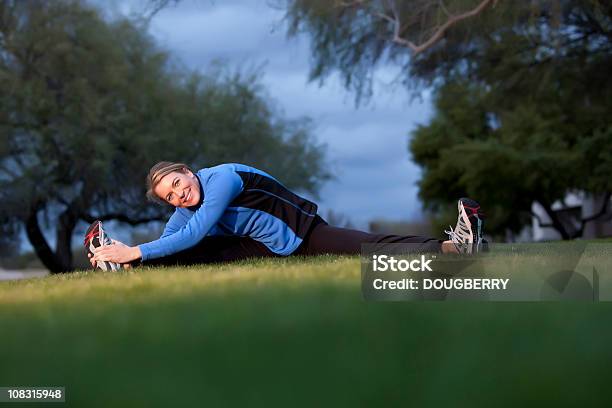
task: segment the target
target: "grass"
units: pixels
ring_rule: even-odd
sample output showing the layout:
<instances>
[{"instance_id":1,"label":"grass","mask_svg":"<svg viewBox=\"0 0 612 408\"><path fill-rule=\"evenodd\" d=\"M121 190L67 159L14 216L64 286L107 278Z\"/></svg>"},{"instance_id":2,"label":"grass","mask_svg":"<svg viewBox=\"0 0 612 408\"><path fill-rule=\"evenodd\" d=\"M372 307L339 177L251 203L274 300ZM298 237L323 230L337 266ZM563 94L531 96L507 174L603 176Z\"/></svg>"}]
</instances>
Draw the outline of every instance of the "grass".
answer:
<instances>
[{"instance_id":1,"label":"grass","mask_svg":"<svg viewBox=\"0 0 612 408\"><path fill-rule=\"evenodd\" d=\"M85 272L0 284L0 386L66 386L68 406L108 407L229 406L514 406L535 405L578 406L593 405L610 406L608 365L612 358L612 303L363 302L358 257L321 257L258 260L226 265L213 265L183 268L145 268L117 273Z\"/></svg>"}]
</instances>

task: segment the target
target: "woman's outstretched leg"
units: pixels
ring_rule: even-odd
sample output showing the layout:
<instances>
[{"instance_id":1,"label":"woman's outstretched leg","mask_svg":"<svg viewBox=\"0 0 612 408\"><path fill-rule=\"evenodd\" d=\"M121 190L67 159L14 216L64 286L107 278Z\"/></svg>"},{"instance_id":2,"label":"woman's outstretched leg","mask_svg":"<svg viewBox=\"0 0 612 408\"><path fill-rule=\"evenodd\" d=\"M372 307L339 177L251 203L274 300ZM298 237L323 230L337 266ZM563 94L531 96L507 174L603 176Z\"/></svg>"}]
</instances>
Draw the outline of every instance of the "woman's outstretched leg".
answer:
<instances>
[{"instance_id":1,"label":"woman's outstretched leg","mask_svg":"<svg viewBox=\"0 0 612 408\"><path fill-rule=\"evenodd\" d=\"M458 220L455 228L447 231L451 239L446 241L420 236L408 236L385 234L375 234L354 230L329 226L321 217L317 216L311 229L298 250L297 254L314 255L329 253L334 254L360 254L362 244L371 244L370 248L378 251L425 252L457 253L470 254L487 251L488 246L486 241L483 237L483 215L477 202L468 198L460 198L458 202ZM407 244L403 248L391 244Z\"/></svg>"},{"instance_id":2,"label":"woman's outstretched leg","mask_svg":"<svg viewBox=\"0 0 612 408\"><path fill-rule=\"evenodd\" d=\"M276 257L280 256L271 251L263 244L248 237L228 236L208 236L203 239L195 246L186 250L164 257L144 261L143 265L153 266L158 265L187 265L229 262L242 260L250 258L267 257Z\"/></svg>"},{"instance_id":3,"label":"woman's outstretched leg","mask_svg":"<svg viewBox=\"0 0 612 408\"><path fill-rule=\"evenodd\" d=\"M387 244L409 244L411 248L412 252L443 252L443 242L437 239L419 236L406 236L387 234L374 234L361 231L331 226L325 223L320 223L315 226L297 251L298 254L307 255L332 254L347 254L352 255L361 253L361 244L371 244L382 249L386 247L391 247Z\"/></svg>"}]
</instances>

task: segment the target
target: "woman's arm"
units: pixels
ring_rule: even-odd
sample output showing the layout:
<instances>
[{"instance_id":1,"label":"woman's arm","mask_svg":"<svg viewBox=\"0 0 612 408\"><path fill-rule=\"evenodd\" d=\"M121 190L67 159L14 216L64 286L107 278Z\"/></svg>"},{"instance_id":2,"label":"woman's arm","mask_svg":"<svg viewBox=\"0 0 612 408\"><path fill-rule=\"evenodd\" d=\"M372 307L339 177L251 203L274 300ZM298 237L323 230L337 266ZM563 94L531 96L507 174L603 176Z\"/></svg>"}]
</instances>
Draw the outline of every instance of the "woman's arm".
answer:
<instances>
[{"instance_id":1,"label":"woman's arm","mask_svg":"<svg viewBox=\"0 0 612 408\"><path fill-rule=\"evenodd\" d=\"M138 247L130 247L120 241L112 240L112 245L101 246L93 249L93 254L88 254L89 259L92 267L96 268L98 261L108 261L120 263L125 270L131 268L130 262L141 257L140 251Z\"/></svg>"},{"instance_id":2,"label":"woman's arm","mask_svg":"<svg viewBox=\"0 0 612 408\"><path fill-rule=\"evenodd\" d=\"M108 261L120 263L128 266L130 262L141 258L141 252L138 246L131 247L113 239L113 245L103 246L94 249L93 254L89 256L91 265L95 268L97 261ZM178 231L182 227L188 223L189 218L179 211L175 211L166 224L160 238L162 238L173 234Z\"/></svg>"},{"instance_id":3,"label":"woman's arm","mask_svg":"<svg viewBox=\"0 0 612 408\"><path fill-rule=\"evenodd\" d=\"M232 170L223 169L213 173L207 181L204 193L205 198L202 205L186 224L170 235L164 236L157 240L138 246L143 260L166 256L192 247L205 237L210 230L219 220L229 204L242 191L242 179Z\"/></svg>"},{"instance_id":4,"label":"woman's arm","mask_svg":"<svg viewBox=\"0 0 612 408\"><path fill-rule=\"evenodd\" d=\"M182 227L188 223L189 218L177 210L176 209L166 224L164 229L160 237L161 238L171 235L178 231Z\"/></svg>"}]
</instances>

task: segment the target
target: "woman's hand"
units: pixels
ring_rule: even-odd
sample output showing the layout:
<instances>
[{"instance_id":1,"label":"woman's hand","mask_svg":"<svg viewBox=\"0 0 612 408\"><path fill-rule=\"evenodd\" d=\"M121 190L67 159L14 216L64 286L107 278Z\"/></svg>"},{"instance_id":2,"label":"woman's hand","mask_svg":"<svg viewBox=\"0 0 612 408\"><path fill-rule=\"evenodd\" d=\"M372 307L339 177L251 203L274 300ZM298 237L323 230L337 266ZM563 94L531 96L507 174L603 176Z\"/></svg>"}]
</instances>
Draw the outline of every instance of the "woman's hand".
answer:
<instances>
[{"instance_id":1,"label":"woman's hand","mask_svg":"<svg viewBox=\"0 0 612 408\"><path fill-rule=\"evenodd\" d=\"M88 257L91 264L94 269L96 269L97 265L97 262L94 260L93 255L88 253ZM131 269L132 267L133 266L129 263L126 263L121 265L123 268L124 269Z\"/></svg>"},{"instance_id":2,"label":"woman's hand","mask_svg":"<svg viewBox=\"0 0 612 408\"><path fill-rule=\"evenodd\" d=\"M94 255L90 260L92 263L100 261L108 261L123 264L136 260L141 258L142 255L138 246L131 247L124 244L119 241L113 240L113 244L99 247L93 249Z\"/></svg>"},{"instance_id":3,"label":"woman's hand","mask_svg":"<svg viewBox=\"0 0 612 408\"><path fill-rule=\"evenodd\" d=\"M89 260L93 268L95 269L97 265L96 261L93 258L93 254L88 253Z\"/></svg>"}]
</instances>

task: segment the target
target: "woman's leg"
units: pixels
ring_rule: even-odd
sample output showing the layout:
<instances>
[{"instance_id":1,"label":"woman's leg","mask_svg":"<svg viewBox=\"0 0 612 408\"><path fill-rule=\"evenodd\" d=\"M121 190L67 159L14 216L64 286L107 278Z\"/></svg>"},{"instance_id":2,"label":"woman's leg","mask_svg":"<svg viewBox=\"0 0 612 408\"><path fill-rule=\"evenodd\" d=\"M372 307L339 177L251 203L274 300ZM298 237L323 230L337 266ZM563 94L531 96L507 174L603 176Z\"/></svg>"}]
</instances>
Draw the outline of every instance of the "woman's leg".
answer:
<instances>
[{"instance_id":1,"label":"woman's leg","mask_svg":"<svg viewBox=\"0 0 612 408\"><path fill-rule=\"evenodd\" d=\"M360 253L362 244L378 244L379 249L385 250L386 244L410 244L412 252L454 252L456 248L445 248L445 244L453 244L435 239L419 236L404 236L388 234L372 234L361 231L330 226L321 218L317 215L317 221L294 255L346 254L352 255ZM204 238L200 243L193 247L169 256L145 261L142 265L186 265L229 262L260 257L277 257L281 256L271 251L263 244L248 237L228 236L210 236Z\"/></svg>"},{"instance_id":2,"label":"woman's leg","mask_svg":"<svg viewBox=\"0 0 612 408\"><path fill-rule=\"evenodd\" d=\"M360 254L362 244L373 244L378 250L393 249L398 249L386 244L409 244L410 252L443 252L443 242L437 239L418 236L405 236L386 234L372 234L361 231L330 226L323 222L314 227L304 241L296 253L301 255L336 254Z\"/></svg>"},{"instance_id":3,"label":"woman's leg","mask_svg":"<svg viewBox=\"0 0 612 408\"><path fill-rule=\"evenodd\" d=\"M144 261L142 265L186 265L229 262L258 257L276 257L280 256L271 251L263 244L248 237L228 236L209 236L200 241L196 246L169 256Z\"/></svg>"}]
</instances>

